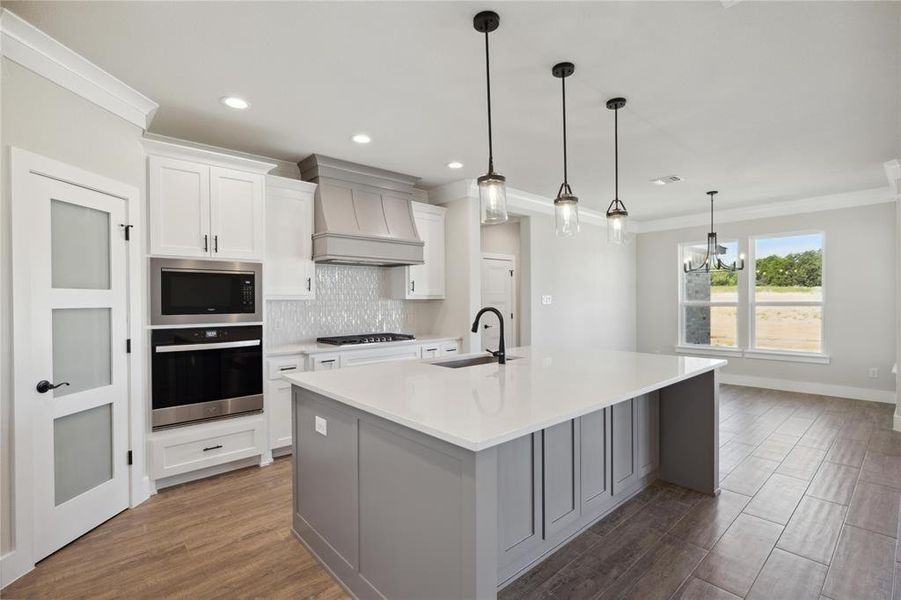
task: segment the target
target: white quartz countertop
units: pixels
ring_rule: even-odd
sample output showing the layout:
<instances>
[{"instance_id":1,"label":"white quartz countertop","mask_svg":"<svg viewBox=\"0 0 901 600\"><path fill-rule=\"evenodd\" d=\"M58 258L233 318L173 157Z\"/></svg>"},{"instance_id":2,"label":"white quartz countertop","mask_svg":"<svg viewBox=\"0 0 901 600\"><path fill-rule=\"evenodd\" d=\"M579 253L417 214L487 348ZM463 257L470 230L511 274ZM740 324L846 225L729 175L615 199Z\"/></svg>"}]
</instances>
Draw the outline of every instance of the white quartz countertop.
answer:
<instances>
[{"instance_id":1,"label":"white quartz countertop","mask_svg":"<svg viewBox=\"0 0 901 600\"><path fill-rule=\"evenodd\" d=\"M266 356L280 356L300 354L305 354L309 355L323 353L352 351L359 350L401 346L406 345L418 345L451 341L459 341L460 337L446 336L425 335L412 340L346 345L342 346L312 342L300 344L288 345L274 347L266 351Z\"/></svg>"},{"instance_id":2,"label":"white quartz countertop","mask_svg":"<svg viewBox=\"0 0 901 600\"><path fill-rule=\"evenodd\" d=\"M423 361L403 361L325 371L297 373L283 377L291 383L356 408L472 451L479 451L727 365L727 361L719 359L583 349L550 349L523 347L508 350L507 365L488 364L455 369L438 366L432 363L465 358L461 356Z\"/></svg>"}]
</instances>

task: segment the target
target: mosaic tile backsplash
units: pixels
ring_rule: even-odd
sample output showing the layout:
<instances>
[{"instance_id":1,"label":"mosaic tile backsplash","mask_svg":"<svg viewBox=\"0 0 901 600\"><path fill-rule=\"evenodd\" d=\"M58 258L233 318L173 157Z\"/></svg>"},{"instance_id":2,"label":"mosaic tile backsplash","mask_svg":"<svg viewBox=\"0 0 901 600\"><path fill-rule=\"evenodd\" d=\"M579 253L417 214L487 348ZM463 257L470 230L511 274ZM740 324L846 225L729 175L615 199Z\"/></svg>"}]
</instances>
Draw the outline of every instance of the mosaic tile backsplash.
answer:
<instances>
[{"instance_id":1,"label":"mosaic tile backsplash","mask_svg":"<svg viewBox=\"0 0 901 600\"><path fill-rule=\"evenodd\" d=\"M409 330L410 308L406 301L390 299L388 291L388 270L378 267L335 265L316 265L316 299L307 301L277 300L268 301L266 333L270 347L307 342L323 336L386 332L403 332Z\"/></svg>"}]
</instances>

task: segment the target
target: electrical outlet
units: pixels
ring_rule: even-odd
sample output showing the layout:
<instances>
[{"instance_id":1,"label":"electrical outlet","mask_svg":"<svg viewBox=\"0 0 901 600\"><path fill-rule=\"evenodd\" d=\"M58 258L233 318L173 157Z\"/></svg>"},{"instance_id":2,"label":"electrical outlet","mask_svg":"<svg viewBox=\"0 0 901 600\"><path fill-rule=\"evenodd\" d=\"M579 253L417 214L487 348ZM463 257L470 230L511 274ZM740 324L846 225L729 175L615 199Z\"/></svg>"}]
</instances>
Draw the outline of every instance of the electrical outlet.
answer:
<instances>
[{"instance_id":1,"label":"electrical outlet","mask_svg":"<svg viewBox=\"0 0 901 600\"><path fill-rule=\"evenodd\" d=\"M550 295L542 295L541 300L542 305L548 305L552 304L552 296Z\"/></svg>"},{"instance_id":2,"label":"electrical outlet","mask_svg":"<svg viewBox=\"0 0 901 600\"><path fill-rule=\"evenodd\" d=\"M869 368L868 370L868 374L869 378L878 378L879 374L878 372L878 368Z\"/></svg>"},{"instance_id":3,"label":"electrical outlet","mask_svg":"<svg viewBox=\"0 0 901 600\"><path fill-rule=\"evenodd\" d=\"M324 418L315 415L315 431L323 436L327 436L327 420Z\"/></svg>"}]
</instances>

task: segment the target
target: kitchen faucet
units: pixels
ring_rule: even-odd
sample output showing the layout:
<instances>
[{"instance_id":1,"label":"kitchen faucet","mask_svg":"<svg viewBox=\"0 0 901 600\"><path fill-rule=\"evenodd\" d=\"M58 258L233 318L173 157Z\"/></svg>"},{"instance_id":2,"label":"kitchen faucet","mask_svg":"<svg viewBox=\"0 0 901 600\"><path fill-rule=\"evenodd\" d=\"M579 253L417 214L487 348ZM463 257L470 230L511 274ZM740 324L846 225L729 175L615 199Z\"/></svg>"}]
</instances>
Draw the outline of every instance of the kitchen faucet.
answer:
<instances>
[{"instance_id":1,"label":"kitchen faucet","mask_svg":"<svg viewBox=\"0 0 901 600\"><path fill-rule=\"evenodd\" d=\"M504 335L504 319L502 314L497 308L491 307L483 307L476 315L471 328L472 334L477 332L480 319L485 312L492 312L496 314L499 320L499 325L500 329L499 334L499 347L497 351L486 350L498 359L498 364L506 364L505 340Z\"/></svg>"}]
</instances>

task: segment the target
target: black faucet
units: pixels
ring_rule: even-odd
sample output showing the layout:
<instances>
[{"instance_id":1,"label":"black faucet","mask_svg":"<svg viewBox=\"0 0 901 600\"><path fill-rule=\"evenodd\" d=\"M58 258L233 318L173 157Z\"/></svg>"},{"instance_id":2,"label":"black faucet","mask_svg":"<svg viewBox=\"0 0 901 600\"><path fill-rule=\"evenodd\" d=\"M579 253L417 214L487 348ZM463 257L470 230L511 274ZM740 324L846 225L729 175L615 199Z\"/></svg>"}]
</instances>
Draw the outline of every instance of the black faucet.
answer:
<instances>
[{"instance_id":1,"label":"black faucet","mask_svg":"<svg viewBox=\"0 0 901 600\"><path fill-rule=\"evenodd\" d=\"M493 307L483 307L476 315L471 328L472 334L477 332L480 319L485 312L492 312L496 314L499 320L499 325L500 329L499 334L499 347L497 351L486 350L498 359L498 364L506 364L505 340L504 333L504 320L500 311Z\"/></svg>"}]
</instances>

